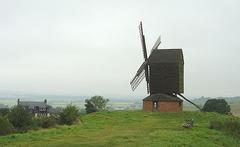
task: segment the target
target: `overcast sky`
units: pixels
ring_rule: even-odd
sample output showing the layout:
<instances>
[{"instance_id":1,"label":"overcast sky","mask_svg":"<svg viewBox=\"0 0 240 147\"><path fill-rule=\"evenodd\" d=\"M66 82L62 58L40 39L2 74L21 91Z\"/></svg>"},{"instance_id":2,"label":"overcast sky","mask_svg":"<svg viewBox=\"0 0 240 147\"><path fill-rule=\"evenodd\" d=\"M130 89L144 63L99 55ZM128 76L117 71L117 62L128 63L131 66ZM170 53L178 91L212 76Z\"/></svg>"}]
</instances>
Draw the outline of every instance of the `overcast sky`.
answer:
<instances>
[{"instance_id":1,"label":"overcast sky","mask_svg":"<svg viewBox=\"0 0 240 147\"><path fill-rule=\"evenodd\" d=\"M185 96L233 96L240 95L240 36L240 1L234 0L180 0L150 0L131 0L121 0L117 1L109 0L88 0L84 1L62 0L0 0L0 92L12 91L21 93L71 95L93 95L97 94L107 96L146 96L146 84L145 79L136 90L132 93L129 83L142 63L143 59L138 29L139 22L143 21L144 32L149 53L158 36L162 35L162 43L159 48L183 48L185 67L185 84Z\"/></svg>"}]
</instances>

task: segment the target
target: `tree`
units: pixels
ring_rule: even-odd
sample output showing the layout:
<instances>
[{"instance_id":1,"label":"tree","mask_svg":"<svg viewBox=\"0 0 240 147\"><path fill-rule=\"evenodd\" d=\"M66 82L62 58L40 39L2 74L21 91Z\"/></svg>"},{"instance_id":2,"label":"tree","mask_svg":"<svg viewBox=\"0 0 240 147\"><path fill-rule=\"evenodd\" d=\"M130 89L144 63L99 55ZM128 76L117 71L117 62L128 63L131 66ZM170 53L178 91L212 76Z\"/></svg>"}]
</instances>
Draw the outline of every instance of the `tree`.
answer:
<instances>
[{"instance_id":1,"label":"tree","mask_svg":"<svg viewBox=\"0 0 240 147\"><path fill-rule=\"evenodd\" d=\"M205 112L216 112L224 114L228 114L230 111L231 110L230 107L227 102L223 99L209 99L204 105L202 110Z\"/></svg>"},{"instance_id":2,"label":"tree","mask_svg":"<svg viewBox=\"0 0 240 147\"><path fill-rule=\"evenodd\" d=\"M48 128L53 127L57 124L56 119L54 116L49 116L51 117L44 116L46 117L42 117L41 120L41 127L44 128Z\"/></svg>"},{"instance_id":3,"label":"tree","mask_svg":"<svg viewBox=\"0 0 240 147\"><path fill-rule=\"evenodd\" d=\"M79 115L78 111L79 113L79 111L77 107L72 105L69 105L64 109L63 110L60 114L60 118L59 118L61 123L69 125L71 125L78 120Z\"/></svg>"},{"instance_id":4,"label":"tree","mask_svg":"<svg viewBox=\"0 0 240 147\"><path fill-rule=\"evenodd\" d=\"M11 124L7 118L7 117L0 116L0 135L5 135L10 134L14 132L14 128L12 124Z\"/></svg>"},{"instance_id":5,"label":"tree","mask_svg":"<svg viewBox=\"0 0 240 147\"><path fill-rule=\"evenodd\" d=\"M85 105L87 114L88 113L90 113L98 111L102 111L106 109L107 102L109 102L109 100L107 99L105 99L101 96L94 96L89 99L87 99L85 100L86 104Z\"/></svg>"},{"instance_id":6,"label":"tree","mask_svg":"<svg viewBox=\"0 0 240 147\"><path fill-rule=\"evenodd\" d=\"M30 113L23 107L19 105L18 105L14 107L13 107L8 116L8 118L9 120L16 129L22 131L26 131L31 124L31 121L32 117Z\"/></svg>"},{"instance_id":7,"label":"tree","mask_svg":"<svg viewBox=\"0 0 240 147\"><path fill-rule=\"evenodd\" d=\"M7 116L10 111L9 108L1 108L0 111L0 116Z\"/></svg>"},{"instance_id":8,"label":"tree","mask_svg":"<svg viewBox=\"0 0 240 147\"><path fill-rule=\"evenodd\" d=\"M86 109L86 113L90 113L97 112L97 110L95 106L90 100L87 99L85 100L86 104L85 105Z\"/></svg>"}]
</instances>

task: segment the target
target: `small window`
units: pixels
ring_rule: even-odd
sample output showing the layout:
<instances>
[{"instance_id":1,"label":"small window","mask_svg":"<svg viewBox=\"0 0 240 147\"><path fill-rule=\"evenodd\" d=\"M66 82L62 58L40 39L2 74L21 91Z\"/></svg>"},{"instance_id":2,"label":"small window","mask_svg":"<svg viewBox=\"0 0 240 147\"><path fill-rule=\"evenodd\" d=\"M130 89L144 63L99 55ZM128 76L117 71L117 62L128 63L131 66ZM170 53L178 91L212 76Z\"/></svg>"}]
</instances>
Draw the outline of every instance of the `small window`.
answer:
<instances>
[{"instance_id":1,"label":"small window","mask_svg":"<svg viewBox=\"0 0 240 147\"><path fill-rule=\"evenodd\" d=\"M153 111L157 111L157 110L158 105L157 107L157 101L154 101L153 104Z\"/></svg>"}]
</instances>

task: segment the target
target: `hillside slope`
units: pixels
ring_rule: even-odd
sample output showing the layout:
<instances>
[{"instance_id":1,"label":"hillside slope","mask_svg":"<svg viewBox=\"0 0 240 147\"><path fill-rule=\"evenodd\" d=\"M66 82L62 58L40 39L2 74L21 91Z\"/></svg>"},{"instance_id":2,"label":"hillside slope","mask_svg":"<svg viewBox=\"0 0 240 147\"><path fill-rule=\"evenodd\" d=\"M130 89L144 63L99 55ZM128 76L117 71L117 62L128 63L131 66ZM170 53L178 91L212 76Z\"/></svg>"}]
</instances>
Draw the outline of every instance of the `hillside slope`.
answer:
<instances>
[{"instance_id":1,"label":"hillside slope","mask_svg":"<svg viewBox=\"0 0 240 147\"><path fill-rule=\"evenodd\" d=\"M116 111L112 112L103 112L82 116L82 123L74 126L61 126L51 129L45 129L37 131L33 131L23 134L16 134L0 137L0 146L164 146L205 146L235 146L240 145L240 139L232 137L233 136L214 130L208 129L208 124L209 120L219 117L228 117L213 113L190 112L174 113L145 113L141 111ZM188 129L182 128L181 126L185 119L190 119L193 118L195 122L195 127Z\"/></svg>"}]
</instances>

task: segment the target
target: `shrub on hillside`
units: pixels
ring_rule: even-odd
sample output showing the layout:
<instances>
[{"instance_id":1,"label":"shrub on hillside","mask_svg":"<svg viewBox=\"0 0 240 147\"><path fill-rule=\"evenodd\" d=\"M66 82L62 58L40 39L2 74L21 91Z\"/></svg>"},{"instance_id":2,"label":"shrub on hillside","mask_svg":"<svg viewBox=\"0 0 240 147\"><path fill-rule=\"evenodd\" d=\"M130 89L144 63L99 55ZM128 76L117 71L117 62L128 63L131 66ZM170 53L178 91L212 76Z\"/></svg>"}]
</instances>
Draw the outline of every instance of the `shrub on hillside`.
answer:
<instances>
[{"instance_id":1,"label":"shrub on hillside","mask_svg":"<svg viewBox=\"0 0 240 147\"><path fill-rule=\"evenodd\" d=\"M222 114L226 114L230 113L230 107L227 102L223 99L209 99L204 105L202 111L207 112L217 112Z\"/></svg>"},{"instance_id":2,"label":"shrub on hillside","mask_svg":"<svg viewBox=\"0 0 240 147\"><path fill-rule=\"evenodd\" d=\"M86 109L86 113L90 113L97 112L97 109L93 103L87 99L86 101L85 99L86 104L85 105Z\"/></svg>"},{"instance_id":3,"label":"shrub on hillside","mask_svg":"<svg viewBox=\"0 0 240 147\"><path fill-rule=\"evenodd\" d=\"M85 105L87 114L88 113L90 113L98 111L106 110L106 106L109 101L109 99L105 99L101 96L94 96L89 99L87 99L85 100L86 104Z\"/></svg>"},{"instance_id":4,"label":"shrub on hillside","mask_svg":"<svg viewBox=\"0 0 240 147\"><path fill-rule=\"evenodd\" d=\"M31 123L31 129L36 130L40 129L41 127L42 129L42 122L40 117L33 117Z\"/></svg>"},{"instance_id":5,"label":"shrub on hillside","mask_svg":"<svg viewBox=\"0 0 240 147\"><path fill-rule=\"evenodd\" d=\"M14 107L13 107L8 116L8 118L9 120L18 131L25 131L30 128L31 122L31 114L26 110L25 109L25 108L19 105Z\"/></svg>"},{"instance_id":6,"label":"shrub on hillside","mask_svg":"<svg viewBox=\"0 0 240 147\"><path fill-rule=\"evenodd\" d=\"M63 110L60 114L59 119L62 124L72 125L72 124L78 120L79 115L78 111L79 112L78 108L77 107L72 105L68 105L67 107L63 109Z\"/></svg>"},{"instance_id":7,"label":"shrub on hillside","mask_svg":"<svg viewBox=\"0 0 240 147\"><path fill-rule=\"evenodd\" d=\"M211 121L210 122L210 126L209 127L210 129L214 129L218 130L222 129L223 125L223 121L219 120L213 120Z\"/></svg>"},{"instance_id":8,"label":"shrub on hillside","mask_svg":"<svg viewBox=\"0 0 240 147\"><path fill-rule=\"evenodd\" d=\"M44 128L48 128L56 126L57 122L55 117L51 116L49 117L44 117L42 118L42 122L41 127Z\"/></svg>"},{"instance_id":9,"label":"shrub on hillside","mask_svg":"<svg viewBox=\"0 0 240 147\"><path fill-rule=\"evenodd\" d=\"M12 124L11 124L7 118L7 117L0 116L0 136L3 135L5 135L10 134L14 132L14 128Z\"/></svg>"},{"instance_id":10,"label":"shrub on hillside","mask_svg":"<svg viewBox=\"0 0 240 147\"><path fill-rule=\"evenodd\" d=\"M232 119L220 120L214 120L210 122L210 128L213 129L219 130L222 131L227 132L229 133L240 137L240 120L236 118L230 118Z\"/></svg>"},{"instance_id":11,"label":"shrub on hillside","mask_svg":"<svg viewBox=\"0 0 240 147\"><path fill-rule=\"evenodd\" d=\"M10 112L9 108L1 108L0 111L0 116L4 116L8 115L9 111Z\"/></svg>"}]
</instances>

